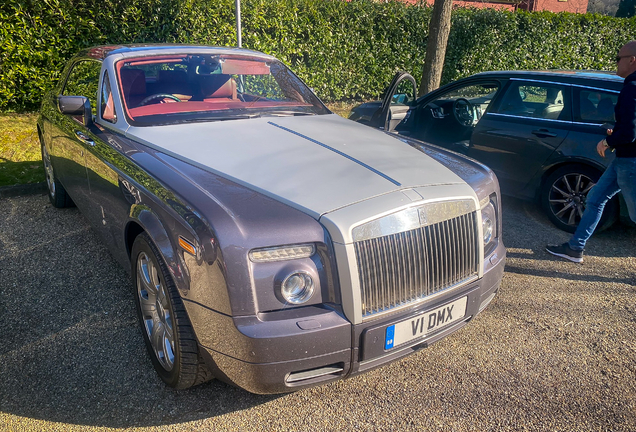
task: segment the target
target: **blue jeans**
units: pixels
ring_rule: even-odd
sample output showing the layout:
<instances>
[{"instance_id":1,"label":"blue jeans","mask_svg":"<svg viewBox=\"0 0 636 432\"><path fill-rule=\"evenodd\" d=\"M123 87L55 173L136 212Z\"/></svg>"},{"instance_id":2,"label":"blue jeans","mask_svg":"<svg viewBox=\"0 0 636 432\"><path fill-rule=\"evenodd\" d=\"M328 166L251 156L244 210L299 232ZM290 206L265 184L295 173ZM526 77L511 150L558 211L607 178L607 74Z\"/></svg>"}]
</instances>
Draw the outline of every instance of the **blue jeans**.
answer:
<instances>
[{"instance_id":1,"label":"blue jeans","mask_svg":"<svg viewBox=\"0 0 636 432\"><path fill-rule=\"evenodd\" d=\"M628 210L630 219L636 223L636 158L615 158L610 164L597 183L590 191L587 196L586 203L586 207L580 222L575 232L569 242L569 246L574 250L584 250L586 243L593 233L601 217L606 203L616 194L622 190L623 194Z\"/></svg>"}]
</instances>

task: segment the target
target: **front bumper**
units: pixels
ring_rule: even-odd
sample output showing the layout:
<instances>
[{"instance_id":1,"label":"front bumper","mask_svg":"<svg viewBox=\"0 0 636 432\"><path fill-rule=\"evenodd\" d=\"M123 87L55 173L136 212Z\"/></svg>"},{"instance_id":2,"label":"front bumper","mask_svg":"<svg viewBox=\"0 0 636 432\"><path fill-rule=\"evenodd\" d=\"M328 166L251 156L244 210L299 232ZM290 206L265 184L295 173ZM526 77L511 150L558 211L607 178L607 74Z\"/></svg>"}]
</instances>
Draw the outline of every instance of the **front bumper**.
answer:
<instances>
[{"instance_id":1,"label":"front bumper","mask_svg":"<svg viewBox=\"0 0 636 432\"><path fill-rule=\"evenodd\" d=\"M404 357L437 341L460 329L485 308L497 292L503 275L506 251L501 241L495 251L485 259L483 277L474 282L437 297L432 301L419 303L416 307L366 323L354 326L338 311L321 307L306 307L248 317L228 317L195 305L187 307L200 343L200 350L206 362L217 378L253 393L266 394L289 392L360 374ZM410 318L419 316L462 297L467 297L466 312L462 319L423 337L387 350L384 346L386 327Z\"/></svg>"}]
</instances>

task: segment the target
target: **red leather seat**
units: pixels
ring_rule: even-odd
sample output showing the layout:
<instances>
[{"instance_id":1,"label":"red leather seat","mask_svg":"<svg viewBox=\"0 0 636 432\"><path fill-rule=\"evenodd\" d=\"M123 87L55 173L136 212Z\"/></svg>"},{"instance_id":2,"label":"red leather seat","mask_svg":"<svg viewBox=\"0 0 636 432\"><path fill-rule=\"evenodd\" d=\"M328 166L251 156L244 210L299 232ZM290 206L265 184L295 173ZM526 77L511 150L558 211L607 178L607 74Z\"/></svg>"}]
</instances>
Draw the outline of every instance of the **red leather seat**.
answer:
<instances>
[{"instance_id":1,"label":"red leather seat","mask_svg":"<svg viewBox=\"0 0 636 432\"><path fill-rule=\"evenodd\" d=\"M204 96L204 102L225 102L237 100L237 86L235 80L230 75L220 74L218 75L212 75L206 78L201 84L201 89Z\"/></svg>"},{"instance_id":2,"label":"red leather seat","mask_svg":"<svg viewBox=\"0 0 636 432\"><path fill-rule=\"evenodd\" d=\"M146 80L144 71L140 69L124 68L120 72L123 94L127 107L131 108L139 106L139 103L147 96L146 91Z\"/></svg>"}]
</instances>

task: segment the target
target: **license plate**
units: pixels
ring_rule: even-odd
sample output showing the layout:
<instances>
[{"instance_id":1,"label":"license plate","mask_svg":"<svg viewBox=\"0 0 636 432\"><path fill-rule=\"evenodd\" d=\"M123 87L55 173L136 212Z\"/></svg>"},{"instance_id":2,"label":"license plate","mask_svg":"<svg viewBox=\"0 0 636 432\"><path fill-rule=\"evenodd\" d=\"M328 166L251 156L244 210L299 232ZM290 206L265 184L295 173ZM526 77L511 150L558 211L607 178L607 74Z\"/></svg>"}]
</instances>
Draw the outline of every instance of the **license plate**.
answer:
<instances>
[{"instance_id":1,"label":"license plate","mask_svg":"<svg viewBox=\"0 0 636 432\"><path fill-rule=\"evenodd\" d=\"M419 338L449 324L460 320L465 316L467 303L467 296L417 316L387 327L385 335L385 350L389 349Z\"/></svg>"}]
</instances>

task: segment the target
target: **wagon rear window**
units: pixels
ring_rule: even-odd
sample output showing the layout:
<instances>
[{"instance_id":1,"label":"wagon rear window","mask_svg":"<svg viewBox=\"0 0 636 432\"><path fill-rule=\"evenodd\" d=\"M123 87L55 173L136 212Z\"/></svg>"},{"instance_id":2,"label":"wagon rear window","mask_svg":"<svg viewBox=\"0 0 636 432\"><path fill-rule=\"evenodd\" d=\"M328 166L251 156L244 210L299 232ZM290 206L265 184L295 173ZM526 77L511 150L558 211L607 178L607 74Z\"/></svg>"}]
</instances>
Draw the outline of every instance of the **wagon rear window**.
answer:
<instances>
[{"instance_id":1,"label":"wagon rear window","mask_svg":"<svg viewBox=\"0 0 636 432\"><path fill-rule=\"evenodd\" d=\"M123 60L117 63L118 78L126 114L134 125L151 125L195 121L209 121L260 116L279 116L325 114L330 113L308 87L280 62L251 58L222 55L190 55L146 57Z\"/></svg>"}]
</instances>

